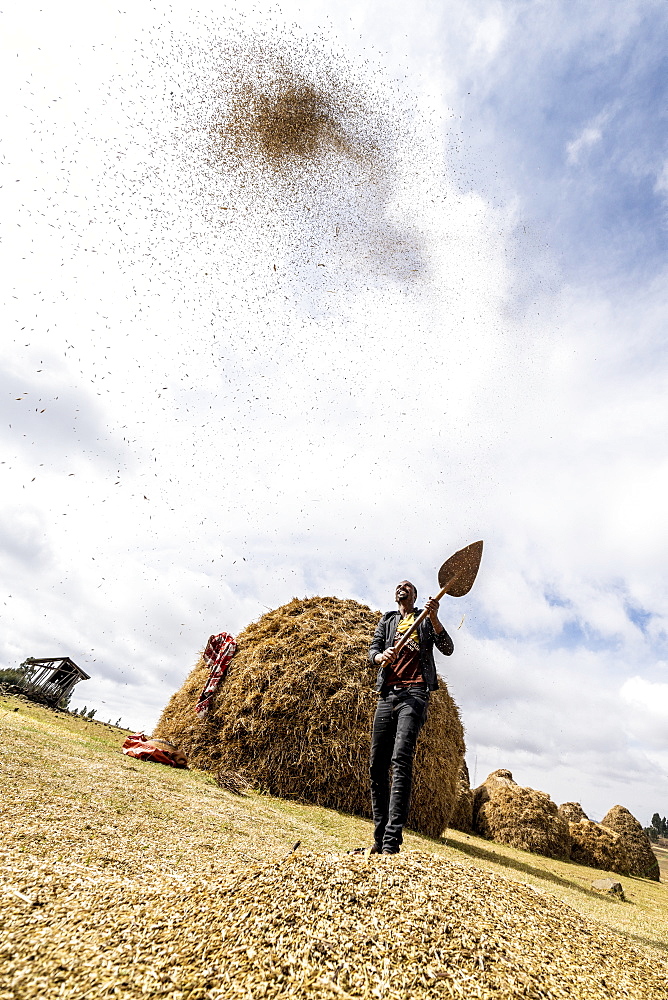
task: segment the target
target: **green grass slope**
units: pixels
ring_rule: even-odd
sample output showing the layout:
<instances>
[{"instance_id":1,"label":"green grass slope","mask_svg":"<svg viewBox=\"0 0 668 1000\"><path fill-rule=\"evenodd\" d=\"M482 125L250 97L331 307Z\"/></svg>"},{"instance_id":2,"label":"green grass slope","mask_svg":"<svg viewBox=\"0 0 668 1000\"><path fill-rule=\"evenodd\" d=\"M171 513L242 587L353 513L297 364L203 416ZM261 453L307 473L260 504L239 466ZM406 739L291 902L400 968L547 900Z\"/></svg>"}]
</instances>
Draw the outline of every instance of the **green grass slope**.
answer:
<instances>
[{"instance_id":1,"label":"green grass slope","mask_svg":"<svg viewBox=\"0 0 668 1000\"><path fill-rule=\"evenodd\" d=\"M158 996L176 1000L277 997L410 998L432 997L625 998L644 1000L668 996L668 894L663 884L615 875L624 887L626 903L595 893L590 885L602 872L531 854L451 830L440 842L409 833L398 858L353 861L344 854L349 847L371 844L371 824L357 817L255 794L240 798L218 788L208 773L172 769L127 758L119 751L124 733L103 724L58 714L16 699L0 697L0 779L2 794L0 861L0 1000Z\"/></svg>"}]
</instances>

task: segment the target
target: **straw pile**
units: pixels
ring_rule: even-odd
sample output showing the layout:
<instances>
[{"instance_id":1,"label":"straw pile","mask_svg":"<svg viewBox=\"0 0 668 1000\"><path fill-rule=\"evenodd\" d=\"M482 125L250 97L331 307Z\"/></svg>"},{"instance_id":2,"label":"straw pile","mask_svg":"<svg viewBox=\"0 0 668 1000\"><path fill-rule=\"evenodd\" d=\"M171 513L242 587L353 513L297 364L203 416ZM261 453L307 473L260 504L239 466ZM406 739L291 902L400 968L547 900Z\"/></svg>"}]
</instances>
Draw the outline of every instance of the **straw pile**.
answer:
<instances>
[{"instance_id":1,"label":"straw pile","mask_svg":"<svg viewBox=\"0 0 668 1000\"><path fill-rule=\"evenodd\" d=\"M580 803L576 802L567 802L562 804L557 808L560 816L570 823L576 823L584 819L588 819Z\"/></svg>"},{"instance_id":2,"label":"straw pile","mask_svg":"<svg viewBox=\"0 0 668 1000\"><path fill-rule=\"evenodd\" d=\"M560 858L568 858L570 853L570 839L567 821L559 815L557 806L546 793L519 786L514 782L511 772L504 768L491 773L483 783L473 791L473 830L483 837L546 856Z\"/></svg>"},{"instance_id":3,"label":"straw pile","mask_svg":"<svg viewBox=\"0 0 668 1000\"><path fill-rule=\"evenodd\" d=\"M316 597L292 602L261 617L238 637L239 650L204 722L197 719L193 710L208 673L201 659L162 713L156 732L178 744L187 754L190 765L201 769L236 773L275 796L308 802L370 817L369 779L370 727L376 699L372 689L376 672L367 662L368 649L379 615L355 601ZM416 750L413 795L408 827L433 837L440 836L447 826L457 798L459 770L465 748L459 712L443 683L430 699L428 716Z\"/></svg>"},{"instance_id":4,"label":"straw pile","mask_svg":"<svg viewBox=\"0 0 668 1000\"><path fill-rule=\"evenodd\" d=\"M568 822L571 841L570 857L572 861L591 867L621 874L639 874L634 869L635 864L630 843L624 835L625 829L617 832L612 825L604 823L600 824L590 820L578 802L568 802L559 806L559 814ZM622 810L635 823L628 810ZM620 811L623 807L614 807Z\"/></svg>"},{"instance_id":5,"label":"straw pile","mask_svg":"<svg viewBox=\"0 0 668 1000\"><path fill-rule=\"evenodd\" d=\"M459 772L457 796L454 809L448 825L450 828L459 830L465 833L471 833L473 828L472 824L473 816L473 794L470 787L470 780L468 768L465 761L462 761Z\"/></svg>"},{"instance_id":6,"label":"straw pile","mask_svg":"<svg viewBox=\"0 0 668 1000\"><path fill-rule=\"evenodd\" d=\"M569 823L569 830L571 838L571 860L589 867L600 869L621 874L627 874L628 861L624 839L612 830L585 817L578 821Z\"/></svg>"},{"instance_id":7,"label":"straw pile","mask_svg":"<svg viewBox=\"0 0 668 1000\"><path fill-rule=\"evenodd\" d=\"M625 808L619 805L614 805L603 818L602 825L617 833L623 840L627 857L624 874L634 875L659 881L660 875L658 862L652 850L650 842L638 820Z\"/></svg>"},{"instance_id":8,"label":"straw pile","mask_svg":"<svg viewBox=\"0 0 668 1000\"><path fill-rule=\"evenodd\" d=\"M524 997L533 1000L653 1000L666 994L666 969L660 957L652 962L617 935L582 917L558 900L489 873L412 850L394 859L376 858L366 865L334 854L298 853L263 866L248 866L229 876L175 882L130 882L105 873L77 874L73 900L71 881L53 866L39 869L22 860L21 897L4 895L0 900L4 912L0 937L0 964L8 997L74 1000L84 996L113 996L133 1000L146 996L177 1000L345 998L403 1000Z\"/></svg>"}]
</instances>

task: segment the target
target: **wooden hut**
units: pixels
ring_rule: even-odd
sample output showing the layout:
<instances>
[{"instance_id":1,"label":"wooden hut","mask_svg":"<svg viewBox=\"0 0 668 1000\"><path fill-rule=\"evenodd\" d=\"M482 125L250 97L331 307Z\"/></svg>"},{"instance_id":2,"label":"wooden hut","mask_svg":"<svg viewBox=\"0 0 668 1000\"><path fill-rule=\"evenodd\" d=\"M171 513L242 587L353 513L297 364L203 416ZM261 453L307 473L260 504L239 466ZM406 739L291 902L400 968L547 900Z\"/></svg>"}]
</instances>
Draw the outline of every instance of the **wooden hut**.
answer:
<instances>
[{"instance_id":1,"label":"wooden hut","mask_svg":"<svg viewBox=\"0 0 668 1000\"><path fill-rule=\"evenodd\" d=\"M68 657L33 658L29 657L21 665L23 673L18 683L28 696L32 696L51 705L57 705L64 699L69 698L75 686L79 681L90 679L90 676Z\"/></svg>"}]
</instances>

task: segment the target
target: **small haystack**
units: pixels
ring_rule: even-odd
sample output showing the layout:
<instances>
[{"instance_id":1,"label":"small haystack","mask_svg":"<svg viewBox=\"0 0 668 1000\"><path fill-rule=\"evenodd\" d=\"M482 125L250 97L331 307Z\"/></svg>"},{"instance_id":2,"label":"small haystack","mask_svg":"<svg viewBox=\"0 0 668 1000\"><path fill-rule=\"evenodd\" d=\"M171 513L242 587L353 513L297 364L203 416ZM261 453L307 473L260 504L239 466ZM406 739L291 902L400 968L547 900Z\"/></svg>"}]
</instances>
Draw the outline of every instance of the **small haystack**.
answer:
<instances>
[{"instance_id":1,"label":"small haystack","mask_svg":"<svg viewBox=\"0 0 668 1000\"><path fill-rule=\"evenodd\" d=\"M568 824L571 838L571 852L570 857L572 861L591 867L621 874L627 874L628 861L624 842L620 836L612 830L588 819L584 818Z\"/></svg>"},{"instance_id":2,"label":"small haystack","mask_svg":"<svg viewBox=\"0 0 668 1000\"><path fill-rule=\"evenodd\" d=\"M193 710L208 673L202 658L163 711L156 730L185 749L192 767L234 773L276 796L303 801L370 817L369 777L370 729L376 698L372 689L376 672L367 662L368 649L379 614L355 601L316 597L292 602L264 615L237 637L239 648L208 715L200 722ZM416 751L412 805L407 826L430 836L439 836L445 830L457 800L459 771L465 748L459 712L442 681L438 692L432 694L427 718Z\"/></svg>"},{"instance_id":3,"label":"small haystack","mask_svg":"<svg viewBox=\"0 0 668 1000\"><path fill-rule=\"evenodd\" d=\"M604 816L601 824L618 834L623 841L627 857L625 874L647 878L656 881L660 881L660 874L658 862L654 854L649 840L638 820L624 807L615 804Z\"/></svg>"},{"instance_id":4,"label":"small haystack","mask_svg":"<svg viewBox=\"0 0 668 1000\"><path fill-rule=\"evenodd\" d=\"M591 867L621 874L628 874L629 864L627 846L623 838L611 828L589 820L580 804L576 802L567 802L559 806L559 814L568 822L571 839L571 850L570 857L572 861Z\"/></svg>"},{"instance_id":5,"label":"small haystack","mask_svg":"<svg viewBox=\"0 0 668 1000\"><path fill-rule=\"evenodd\" d=\"M457 796L454 809L448 825L451 828L466 833L471 833L473 828L472 824L473 812L473 793L470 787L470 779L467 763L463 760L459 770Z\"/></svg>"},{"instance_id":6,"label":"small haystack","mask_svg":"<svg viewBox=\"0 0 668 1000\"><path fill-rule=\"evenodd\" d=\"M588 818L579 802L567 802L560 805L558 808L559 815L569 823L577 823Z\"/></svg>"},{"instance_id":7,"label":"small haystack","mask_svg":"<svg viewBox=\"0 0 668 1000\"><path fill-rule=\"evenodd\" d=\"M525 850L551 857L568 858L570 854L570 839L567 821L559 815L557 806L546 793L517 785L508 769L501 769L492 773L473 793L473 830L481 836Z\"/></svg>"}]
</instances>

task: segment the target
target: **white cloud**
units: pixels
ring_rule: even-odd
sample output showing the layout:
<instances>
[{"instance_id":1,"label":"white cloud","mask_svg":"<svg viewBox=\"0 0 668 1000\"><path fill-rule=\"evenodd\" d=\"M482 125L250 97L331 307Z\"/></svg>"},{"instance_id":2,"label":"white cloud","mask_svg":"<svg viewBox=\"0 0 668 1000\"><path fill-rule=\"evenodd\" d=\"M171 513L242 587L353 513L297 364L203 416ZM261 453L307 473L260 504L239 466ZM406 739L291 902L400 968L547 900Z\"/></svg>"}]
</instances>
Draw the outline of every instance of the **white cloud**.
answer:
<instances>
[{"instance_id":1,"label":"white cloud","mask_svg":"<svg viewBox=\"0 0 668 1000\"><path fill-rule=\"evenodd\" d=\"M580 134L572 141L568 143L566 147L567 155L567 161L569 165L578 165L583 154L587 152L602 139L602 130L597 127L588 126L584 128Z\"/></svg>"},{"instance_id":2,"label":"white cloud","mask_svg":"<svg viewBox=\"0 0 668 1000\"><path fill-rule=\"evenodd\" d=\"M475 24L474 39L471 47L473 55L483 54L486 59L490 59L496 56L508 34L508 26L504 19L504 12L500 4L495 10L485 15Z\"/></svg>"},{"instance_id":3,"label":"white cloud","mask_svg":"<svg viewBox=\"0 0 668 1000\"><path fill-rule=\"evenodd\" d=\"M566 145L566 158L568 165L577 166L587 155L603 138L605 126L609 123L614 114L614 108L606 108L593 118L580 132L573 140Z\"/></svg>"},{"instance_id":4,"label":"white cloud","mask_svg":"<svg viewBox=\"0 0 668 1000\"><path fill-rule=\"evenodd\" d=\"M668 759L668 682L660 681L651 681L638 675L634 675L625 680L620 690L620 696L628 712L625 722L625 727L632 737L640 743L647 743L653 752L663 753L663 759ZM668 664L663 663L661 673L668 675Z\"/></svg>"},{"instance_id":5,"label":"white cloud","mask_svg":"<svg viewBox=\"0 0 668 1000\"><path fill-rule=\"evenodd\" d=\"M668 194L668 159L663 164L659 172L657 173L654 188L655 193L662 194Z\"/></svg>"}]
</instances>

